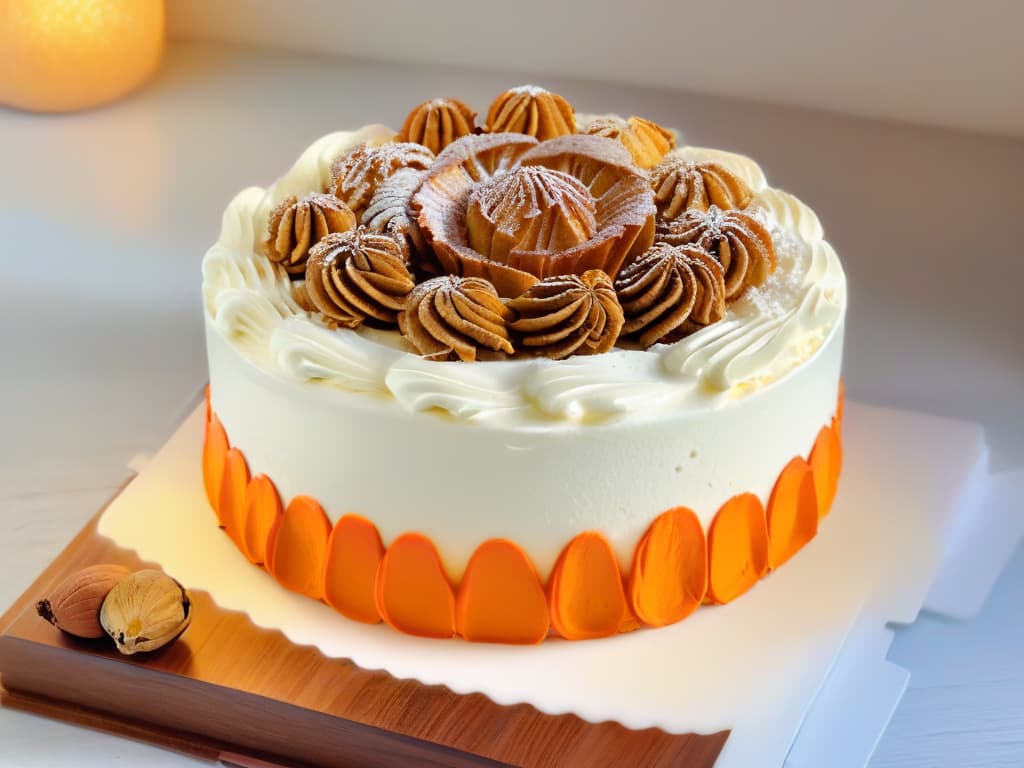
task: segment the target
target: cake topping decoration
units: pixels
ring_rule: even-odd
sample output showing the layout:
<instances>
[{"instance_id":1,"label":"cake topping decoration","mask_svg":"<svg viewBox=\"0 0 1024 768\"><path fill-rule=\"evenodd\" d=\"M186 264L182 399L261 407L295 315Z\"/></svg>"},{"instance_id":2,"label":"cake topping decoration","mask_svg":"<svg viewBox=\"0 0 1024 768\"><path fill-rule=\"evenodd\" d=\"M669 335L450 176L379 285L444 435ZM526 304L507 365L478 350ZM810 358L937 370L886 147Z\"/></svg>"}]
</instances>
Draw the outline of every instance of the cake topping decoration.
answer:
<instances>
[{"instance_id":1,"label":"cake topping decoration","mask_svg":"<svg viewBox=\"0 0 1024 768\"><path fill-rule=\"evenodd\" d=\"M464 103L455 99L447 98L440 98L425 102L416 107L407 117L396 139L401 142L411 142L422 145L436 154L460 137L474 133L476 113Z\"/></svg>"},{"instance_id":2,"label":"cake topping decoration","mask_svg":"<svg viewBox=\"0 0 1024 768\"><path fill-rule=\"evenodd\" d=\"M510 251L563 251L587 241L597 233L596 205L587 188L578 180L568 174L539 166L521 166L511 171L492 178L474 188L469 195L466 222L471 248L495 261L506 262Z\"/></svg>"},{"instance_id":3,"label":"cake topping decoration","mask_svg":"<svg viewBox=\"0 0 1024 768\"><path fill-rule=\"evenodd\" d=\"M431 150L419 144L408 142L399 142L373 147L361 144L337 158L332 165L328 190L347 205L359 216L368 206L379 187L397 171L407 168L423 171L428 168L435 158Z\"/></svg>"},{"instance_id":4,"label":"cake topping decoration","mask_svg":"<svg viewBox=\"0 0 1024 768\"><path fill-rule=\"evenodd\" d=\"M539 87L526 85L514 88L499 96L492 104L488 113L486 130L491 133L504 132L524 133L543 141L563 135L576 133L576 123L573 108L564 98Z\"/></svg>"},{"instance_id":5,"label":"cake topping decoration","mask_svg":"<svg viewBox=\"0 0 1024 768\"><path fill-rule=\"evenodd\" d=\"M675 219L690 208L706 211L712 204L723 210L747 208L753 196L753 192L741 179L718 163L710 162L694 162L670 156L657 165L651 172L650 179L660 219Z\"/></svg>"},{"instance_id":6,"label":"cake topping decoration","mask_svg":"<svg viewBox=\"0 0 1024 768\"><path fill-rule=\"evenodd\" d=\"M596 118L585 129L584 133L618 140L626 147L636 164L643 169L650 169L656 166L675 145L674 135L670 131L651 121L635 116L625 119L612 116Z\"/></svg>"},{"instance_id":7,"label":"cake topping decoration","mask_svg":"<svg viewBox=\"0 0 1024 768\"><path fill-rule=\"evenodd\" d=\"M522 348L555 359L563 359L574 354L597 354L609 351L614 345L623 326L623 313L610 278L602 270L589 270L580 276L572 275L548 277L535 284L523 294L507 303L514 319L509 326Z\"/></svg>"},{"instance_id":8,"label":"cake topping decoration","mask_svg":"<svg viewBox=\"0 0 1024 768\"><path fill-rule=\"evenodd\" d=\"M490 134L460 139L440 156L413 200L413 208L442 269L447 273L488 278L502 296L517 297L541 278L602 269L613 278L626 259L647 249L653 240L655 206L646 176L637 169L621 146L607 139L573 134L539 143L520 134Z\"/></svg>"},{"instance_id":9,"label":"cake topping decoration","mask_svg":"<svg viewBox=\"0 0 1024 768\"><path fill-rule=\"evenodd\" d=\"M368 320L384 325L395 326L399 314L415 285L404 263L400 248L393 238L359 229L326 237L310 252L306 274L306 287L310 300L327 318L344 327L353 328Z\"/></svg>"},{"instance_id":10,"label":"cake topping decoration","mask_svg":"<svg viewBox=\"0 0 1024 768\"><path fill-rule=\"evenodd\" d=\"M344 232L356 226L356 217L347 205L331 195L314 193L299 200L294 196L288 196L270 215L268 238L265 244L266 255L271 261L282 264L289 274L300 274L304 272L310 248L330 233Z\"/></svg>"},{"instance_id":11,"label":"cake topping decoration","mask_svg":"<svg viewBox=\"0 0 1024 768\"><path fill-rule=\"evenodd\" d=\"M776 266L776 257L770 233L758 219L747 213L736 210L723 211L713 204L706 212L695 209L688 210L678 218L658 225L657 239L672 245L695 244L706 250L717 258L724 270L726 299L732 300L740 296L748 286L760 286Z\"/></svg>"},{"instance_id":12,"label":"cake topping decoration","mask_svg":"<svg viewBox=\"0 0 1024 768\"><path fill-rule=\"evenodd\" d=\"M428 280L415 287L398 319L401 331L420 354L437 359L459 359L463 361L474 361L481 349L512 354L513 348L509 336L507 319L509 313L492 284L482 278L447 275Z\"/></svg>"},{"instance_id":13,"label":"cake topping decoration","mask_svg":"<svg viewBox=\"0 0 1024 768\"><path fill-rule=\"evenodd\" d=\"M717 260L701 248L692 245L672 246L665 243L659 243L623 269L615 283L615 288L626 319L622 331L624 335L635 336L644 349L658 343L674 341L700 328L721 320L725 314L725 285L723 269Z\"/></svg>"},{"instance_id":14,"label":"cake topping decoration","mask_svg":"<svg viewBox=\"0 0 1024 768\"><path fill-rule=\"evenodd\" d=\"M371 231L389 235L395 238L407 263L420 261L426 254L427 248L423 235L410 210L411 199L422 183L426 172L413 167L405 167L396 171L382 184L376 190L369 204L362 213L361 222Z\"/></svg>"}]
</instances>

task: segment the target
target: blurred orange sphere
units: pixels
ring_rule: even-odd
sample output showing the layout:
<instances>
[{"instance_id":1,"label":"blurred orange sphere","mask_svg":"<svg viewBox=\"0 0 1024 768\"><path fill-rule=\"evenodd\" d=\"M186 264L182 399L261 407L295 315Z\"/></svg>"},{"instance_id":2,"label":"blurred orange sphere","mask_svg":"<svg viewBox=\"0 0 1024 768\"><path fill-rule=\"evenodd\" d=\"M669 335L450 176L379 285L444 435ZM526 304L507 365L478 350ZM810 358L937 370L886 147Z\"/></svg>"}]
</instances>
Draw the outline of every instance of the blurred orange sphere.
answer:
<instances>
[{"instance_id":1,"label":"blurred orange sphere","mask_svg":"<svg viewBox=\"0 0 1024 768\"><path fill-rule=\"evenodd\" d=\"M154 71L162 54L164 42L164 0L0 0L0 103L30 110L55 112L73 110L97 105L119 98L139 85Z\"/></svg>"}]
</instances>

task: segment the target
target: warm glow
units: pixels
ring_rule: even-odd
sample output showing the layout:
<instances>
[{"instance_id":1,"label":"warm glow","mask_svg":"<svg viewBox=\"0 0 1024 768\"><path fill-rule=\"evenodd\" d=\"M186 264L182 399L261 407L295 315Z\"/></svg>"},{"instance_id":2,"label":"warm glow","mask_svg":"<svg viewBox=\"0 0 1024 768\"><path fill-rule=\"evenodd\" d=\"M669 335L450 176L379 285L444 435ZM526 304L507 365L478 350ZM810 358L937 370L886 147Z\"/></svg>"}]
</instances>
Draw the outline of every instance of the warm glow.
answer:
<instances>
[{"instance_id":1,"label":"warm glow","mask_svg":"<svg viewBox=\"0 0 1024 768\"><path fill-rule=\"evenodd\" d=\"M0 0L0 102L20 108L42 111L65 111L93 106L119 98L139 85L153 72L161 57L164 38L164 0Z\"/></svg>"}]
</instances>

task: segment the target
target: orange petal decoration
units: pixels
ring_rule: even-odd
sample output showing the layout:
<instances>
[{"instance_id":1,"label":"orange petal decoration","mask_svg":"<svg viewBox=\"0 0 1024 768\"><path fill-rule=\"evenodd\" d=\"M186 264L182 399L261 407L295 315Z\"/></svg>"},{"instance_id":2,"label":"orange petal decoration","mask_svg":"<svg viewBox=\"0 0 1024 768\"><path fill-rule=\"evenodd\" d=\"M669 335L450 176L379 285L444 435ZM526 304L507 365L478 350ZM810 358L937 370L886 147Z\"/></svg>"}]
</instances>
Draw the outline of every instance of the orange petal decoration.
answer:
<instances>
[{"instance_id":1,"label":"orange petal decoration","mask_svg":"<svg viewBox=\"0 0 1024 768\"><path fill-rule=\"evenodd\" d=\"M320 505L312 498L300 495L292 499L279 521L273 534L273 555L267 565L281 586L320 600L323 590L323 575L331 526Z\"/></svg>"},{"instance_id":2,"label":"orange petal decoration","mask_svg":"<svg viewBox=\"0 0 1024 768\"><path fill-rule=\"evenodd\" d=\"M800 457L795 457L787 465L777 480L770 497L766 513L769 539L769 566L773 569L782 565L816 535L819 517L814 479L810 465Z\"/></svg>"},{"instance_id":3,"label":"orange petal decoration","mask_svg":"<svg viewBox=\"0 0 1024 768\"><path fill-rule=\"evenodd\" d=\"M845 399L845 382L840 378L836 414L835 412L834 422L838 427L841 433L841 427L843 418Z\"/></svg>"},{"instance_id":4,"label":"orange petal decoration","mask_svg":"<svg viewBox=\"0 0 1024 768\"><path fill-rule=\"evenodd\" d=\"M399 631L418 636L443 638L450 637L455 633L455 601L452 587L445 574L437 550L430 540L418 533L406 533L395 539L387 550L377 572L375 590L377 608L384 621Z\"/></svg>"},{"instance_id":5,"label":"orange petal decoration","mask_svg":"<svg viewBox=\"0 0 1024 768\"><path fill-rule=\"evenodd\" d=\"M208 501L220 520L219 504L222 476L229 445L224 429L216 415L212 415L206 427L202 458L204 483Z\"/></svg>"},{"instance_id":6,"label":"orange petal decoration","mask_svg":"<svg viewBox=\"0 0 1024 768\"><path fill-rule=\"evenodd\" d=\"M210 388L209 384L204 389L205 413L205 420L206 424L209 424L211 418L212 412L210 397Z\"/></svg>"},{"instance_id":7,"label":"orange petal decoration","mask_svg":"<svg viewBox=\"0 0 1024 768\"><path fill-rule=\"evenodd\" d=\"M281 500L274 484L266 475L260 474L251 479L246 490L245 501L244 529L242 537L243 550L253 564L262 564L266 562L268 545L271 533L283 513Z\"/></svg>"},{"instance_id":8,"label":"orange petal decoration","mask_svg":"<svg viewBox=\"0 0 1024 768\"><path fill-rule=\"evenodd\" d=\"M842 461L842 447L837 422L831 426L821 428L810 455L809 462L813 475L819 517L824 517L830 511L837 490Z\"/></svg>"},{"instance_id":9,"label":"orange petal decoration","mask_svg":"<svg viewBox=\"0 0 1024 768\"><path fill-rule=\"evenodd\" d=\"M509 540L493 539L484 542L476 549L469 562L460 585L456 603L456 627L459 634L468 641L525 644L539 644L548 634L549 614L545 595L538 576L531 562L519 546Z\"/></svg>"},{"instance_id":10,"label":"orange petal decoration","mask_svg":"<svg viewBox=\"0 0 1024 768\"><path fill-rule=\"evenodd\" d=\"M570 640L602 637L616 633L627 614L626 600L616 557L609 544L601 534L594 532L584 532L576 536L561 553L550 575L548 593L552 625L561 636Z\"/></svg>"},{"instance_id":11,"label":"orange petal decoration","mask_svg":"<svg viewBox=\"0 0 1024 768\"><path fill-rule=\"evenodd\" d=\"M219 497L218 513L221 524L231 539L239 546L243 546L243 537L245 522L245 502L246 492L249 481L249 472L245 458L239 449L230 447L225 458Z\"/></svg>"},{"instance_id":12,"label":"orange petal decoration","mask_svg":"<svg viewBox=\"0 0 1024 768\"><path fill-rule=\"evenodd\" d=\"M754 494L744 493L731 498L720 508L708 530L707 543L709 563L708 597L710 602L722 604L727 603L746 592L767 572L769 543L764 510L761 502Z\"/></svg>"},{"instance_id":13,"label":"orange petal decoration","mask_svg":"<svg viewBox=\"0 0 1024 768\"><path fill-rule=\"evenodd\" d=\"M629 582L629 594L632 607L637 617L646 624L657 627L678 622L690 614L701 604L707 588L707 549L702 525L694 512L686 507L677 507L662 513L652 524L642 538L635 552Z\"/></svg>"},{"instance_id":14,"label":"orange petal decoration","mask_svg":"<svg viewBox=\"0 0 1024 768\"><path fill-rule=\"evenodd\" d=\"M643 626L643 624L627 602L626 613L618 629L618 633L624 633L633 631Z\"/></svg>"},{"instance_id":15,"label":"orange petal decoration","mask_svg":"<svg viewBox=\"0 0 1024 768\"><path fill-rule=\"evenodd\" d=\"M282 513L276 520L272 526L266 542L266 548L263 566L266 571L272 575L274 574L274 557L278 535L280 531L284 516Z\"/></svg>"},{"instance_id":16,"label":"orange petal decoration","mask_svg":"<svg viewBox=\"0 0 1024 768\"><path fill-rule=\"evenodd\" d=\"M375 624L381 621L375 598L375 581L377 572L385 551L380 535L374 524L359 515L345 514L335 525L329 540L324 585L324 597L327 603L348 618L361 622Z\"/></svg>"}]
</instances>

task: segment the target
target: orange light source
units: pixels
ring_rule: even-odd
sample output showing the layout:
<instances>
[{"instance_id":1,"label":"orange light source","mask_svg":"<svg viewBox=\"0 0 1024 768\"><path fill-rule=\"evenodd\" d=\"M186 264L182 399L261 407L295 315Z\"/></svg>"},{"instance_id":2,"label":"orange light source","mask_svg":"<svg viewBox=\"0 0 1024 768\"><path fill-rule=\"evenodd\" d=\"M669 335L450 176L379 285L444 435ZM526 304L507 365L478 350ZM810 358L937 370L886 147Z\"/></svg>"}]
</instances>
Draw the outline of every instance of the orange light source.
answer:
<instances>
[{"instance_id":1,"label":"orange light source","mask_svg":"<svg viewBox=\"0 0 1024 768\"><path fill-rule=\"evenodd\" d=\"M164 43L164 0L0 0L0 103L29 110L56 112L87 108L117 99L141 84L155 69L160 59Z\"/></svg>"}]
</instances>

